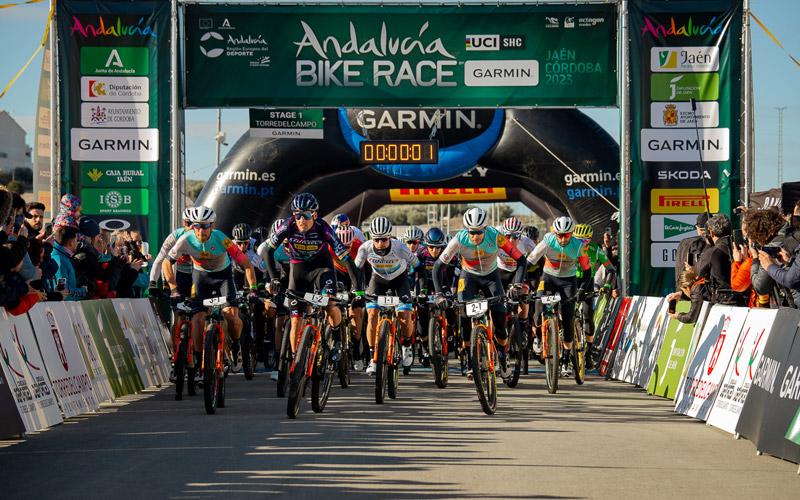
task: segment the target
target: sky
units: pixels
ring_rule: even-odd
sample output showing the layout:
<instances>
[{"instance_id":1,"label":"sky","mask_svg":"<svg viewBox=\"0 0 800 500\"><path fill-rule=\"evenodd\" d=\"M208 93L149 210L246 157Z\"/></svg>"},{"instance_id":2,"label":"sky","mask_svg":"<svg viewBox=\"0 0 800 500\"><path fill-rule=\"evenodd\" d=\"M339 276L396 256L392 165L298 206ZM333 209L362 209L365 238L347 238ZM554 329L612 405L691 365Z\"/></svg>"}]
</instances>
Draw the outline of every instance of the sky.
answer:
<instances>
[{"instance_id":1,"label":"sky","mask_svg":"<svg viewBox=\"0 0 800 500\"><path fill-rule=\"evenodd\" d=\"M755 127L756 133L755 190L763 190L778 186L777 170L778 114L775 108L785 106L784 119L784 181L800 180L800 141L797 136L800 129L800 70L756 23L751 23L753 64ZM46 2L0 10L0 45L3 49L0 59L0 89L6 84L31 55L41 41L49 7ZM216 110L189 110L186 114L187 179L208 179L215 168L215 156ZM796 27L800 14L800 0L750 0L751 9L792 55L800 59L800 30ZM28 133L27 141L31 145L41 64L40 54L4 98L0 99L0 108L8 111ZM229 146L222 146L222 157L248 128L247 109L227 109L222 111L222 122ZM619 111L615 109L583 109L615 138L619 141Z\"/></svg>"}]
</instances>

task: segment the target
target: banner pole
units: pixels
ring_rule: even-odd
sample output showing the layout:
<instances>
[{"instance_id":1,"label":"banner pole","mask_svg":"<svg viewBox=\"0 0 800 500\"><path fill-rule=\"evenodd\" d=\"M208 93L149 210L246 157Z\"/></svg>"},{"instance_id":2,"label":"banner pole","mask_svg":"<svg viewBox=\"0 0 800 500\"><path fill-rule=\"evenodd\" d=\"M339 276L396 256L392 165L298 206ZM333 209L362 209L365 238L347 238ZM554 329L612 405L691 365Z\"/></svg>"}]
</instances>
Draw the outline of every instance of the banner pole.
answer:
<instances>
[{"instance_id":1,"label":"banner pole","mask_svg":"<svg viewBox=\"0 0 800 500\"><path fill-rule=\"evenodd\" d=\"M51 217L56 217L61 188L60 183L61 178L59 136L58 132L60 107L58 89L59 79L57 60L57 45L56 41L57 33L57 13L54 9L51 21L49 38L48 42L49 46L50 60L49 68L50 72L50 118L49 122L50 128L50 206L49 206ZM56 0L51 0L51 9L52 3Z\"/></svg>"},{"instance_id":2,"label":"banner pole","mask_svg":"<svg viewBox=\"0 0 800 500\"><path fill-rule=\"evenodd\" d=\"M740 197L741 203L745 206L749 206L750 193L754 190L752 184L754 176L753 162L754 158L754 152L753 129L752 125L753 117L752 73L750 15L749 0L743 0L742 52L742 84L743 88L742 97L743 101L742 106L743 113L742 118L742 126L740 134L742 143L741 166L744 179L742 192Z\"/></svg>"},{"instance_id":3,"label":"banner pole","mask_svg":"<svg viewBox=\"0 0 800 500\"><path fill-rule=\"evenodd\" d=\"M171 78L170 83L170 135L171 139L170 162L170 229L179 225L183 205L181 165L181 132L182 124L180 120L178 84L179 75L178 56L178 0L171 0L170 67Z\"/></svg>"},{"instance_id":4,"label":"banner pole","mask_svg":"<svg viewBox=\"0 0 800 500\"><path fill-rule=\"evenodd\" d=\"M622 296L627 296L629 292L631 256L630 237L630 215L631 197L630 190L631 186L630 177L630 104L628 40L628 5L627 0L622 0L619 9L621 21L620 36L620 60L618 66L620 68L619 79L620 111L621 132L620 137L620 171L621 175L620 184L620 192L621 196L619 218L620 274L621 278L620 282Z\"/></svg>"}]
</instances>

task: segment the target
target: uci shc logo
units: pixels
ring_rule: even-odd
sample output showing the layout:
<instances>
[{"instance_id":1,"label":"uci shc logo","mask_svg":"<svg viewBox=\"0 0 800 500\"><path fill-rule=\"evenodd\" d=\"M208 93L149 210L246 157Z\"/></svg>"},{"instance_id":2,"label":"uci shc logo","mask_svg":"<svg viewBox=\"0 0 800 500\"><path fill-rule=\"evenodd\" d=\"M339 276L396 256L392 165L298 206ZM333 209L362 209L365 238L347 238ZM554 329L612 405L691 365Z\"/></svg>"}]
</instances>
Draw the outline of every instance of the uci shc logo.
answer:
<instances>
[{"instance_id":1,"label":"uci shc logo","mask_svg":"<svg viewBox=\"0 0 800 500\"><path fill-rule=\"evenodd\" d=\"M225 47L216 47L208 49L205 46L201 45L199 47L202 54L209 58L216 58L222 55L225 51ZM203 34L200 39L200 43L207 42L207 45L213 44L217 46L217 42L208 42L212 39L224 43L224 37L220 34L214 31L210 31Z\"/></svg>"}]
</instances>

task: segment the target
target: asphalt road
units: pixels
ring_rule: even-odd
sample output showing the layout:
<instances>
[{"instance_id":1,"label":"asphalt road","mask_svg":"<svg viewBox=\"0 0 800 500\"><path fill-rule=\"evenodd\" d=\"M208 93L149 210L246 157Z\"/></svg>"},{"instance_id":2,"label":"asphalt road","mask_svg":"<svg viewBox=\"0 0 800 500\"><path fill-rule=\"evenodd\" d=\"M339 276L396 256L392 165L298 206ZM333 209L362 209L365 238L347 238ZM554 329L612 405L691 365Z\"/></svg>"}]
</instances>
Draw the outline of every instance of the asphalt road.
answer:
<instances>
[{"instance_id":1,"label":"asphalt road","mask_svg":"<svg viewBox=\"0 0 800 500\"><path fill-rule=\"evenodd\" d=\"M212 416L205 415L200 397L174 401L172 387L138 396L116 405L106 405L99 414L75 419L18 443L0 441L0 481L2 498L255 498L281 495L296 498L650 498L799 498L800 484L796 465L770 457L756 455L753 444L672 412L672 404L624 384L590 377L582 388L564 379L558 395L547 395L541 373L523 379L517 389L501 388L497 415L483 415L471 383L454 374L447 390L435 389L429 373L417 372L401 379L399 399L380 405L374 404L372 380L360 374L348 390L335 388L324 414L314 414L307 402L297 420L285 418L285 399L275 399L275 387L264 373L251 382L238 375L229 378L227 407Z\"/></svg>"}]
</instances>

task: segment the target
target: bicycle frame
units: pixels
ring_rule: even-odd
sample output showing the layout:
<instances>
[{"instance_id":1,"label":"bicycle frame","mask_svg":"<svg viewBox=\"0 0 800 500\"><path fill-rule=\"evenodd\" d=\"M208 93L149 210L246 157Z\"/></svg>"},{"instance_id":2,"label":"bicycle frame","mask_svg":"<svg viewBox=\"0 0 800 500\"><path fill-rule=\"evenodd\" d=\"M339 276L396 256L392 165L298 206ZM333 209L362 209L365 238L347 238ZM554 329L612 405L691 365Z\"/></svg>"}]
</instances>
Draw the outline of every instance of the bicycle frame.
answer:
<instances>
[{"instance_id":1,"label":"bicycle frame","mask_svg":"<svg viewBox=\"0 0 800 500\"><path fill-rule=\"evenodd\" d=\"M173 344L172 362L173 364L177 363L180 347L180 333L184 325L189 325L189 333L187 341L187 364L192 363L193 351L193 342L191 332L191 327L192 325L189 308L188 307L182 308L183 302L175 307L175 311L177 318L172 334Z\"/></svg>"},{"instance_id":2,"label":"bicycle frame","mask_svg":"<svg viewBox=\"0 0 800 500\"><path fill-rule=\"evenodd\" d=\"M322 338L321 325L324 320L325 311L323 306L318 303L313 303L304 297L300 297L295 294L287 292L292 297L305 303L312 308L309 312L308 308L303 315L303 323L299 333L310 327L314 333L314 338L311 347L311 360L316 360L316 358ZM314 362L310 362L306 368L306 376L310 378L313 372ZM302 335L298 334L295 340L295 353L298 350ZM298 360L296 357L292 362L289 373L293 374ZM311 294L317 297L324 297L319 295Z\"/></svg>"}]
</instances>

